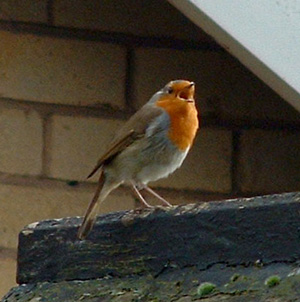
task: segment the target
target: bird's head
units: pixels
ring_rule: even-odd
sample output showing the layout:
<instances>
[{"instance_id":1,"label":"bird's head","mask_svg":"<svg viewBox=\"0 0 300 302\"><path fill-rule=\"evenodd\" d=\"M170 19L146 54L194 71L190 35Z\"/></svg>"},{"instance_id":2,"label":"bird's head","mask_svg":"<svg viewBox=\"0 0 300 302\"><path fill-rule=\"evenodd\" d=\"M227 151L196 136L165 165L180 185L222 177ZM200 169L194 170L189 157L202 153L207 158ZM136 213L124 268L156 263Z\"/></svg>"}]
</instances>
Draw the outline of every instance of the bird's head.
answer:
<instances>
[{"instance_id":1,"label":"bird's head","mask_svg":"<svg viewBox=\"0 0 300 302\"><path fill-rule=\"evenodd\" d=\"M170 82L152 96L147 105L151 105L156 104L156 105L163 104L173 104L185 106L190 105L195 105L195 101L194 97L195 91L195 83L190 81L184 80L175 80Z\"/></svg>"},{"instance_id":2,"label":"bird's head","mask_svg":"<svg viewBox=\"0 0 300 302\"><path fill-rule=\"evenodd\" d=\"M193 103L194 101L195 86L194 82L192 82L184 80L176 80L168 83L161 91L163 96L171 97L171 98L185 102Z\"/></svg>"}]
</instances>

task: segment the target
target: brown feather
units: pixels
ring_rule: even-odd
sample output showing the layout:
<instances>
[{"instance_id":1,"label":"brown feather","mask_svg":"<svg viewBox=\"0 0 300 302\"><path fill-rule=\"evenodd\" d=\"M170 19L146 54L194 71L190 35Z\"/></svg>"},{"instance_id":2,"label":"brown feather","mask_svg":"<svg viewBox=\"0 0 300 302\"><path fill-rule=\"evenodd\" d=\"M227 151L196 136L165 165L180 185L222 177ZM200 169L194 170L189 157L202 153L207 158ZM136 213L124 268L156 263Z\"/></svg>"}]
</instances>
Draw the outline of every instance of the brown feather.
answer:
<instances>
[{"instance_id":1,"label":"brown feather","mask_svg":"<svg viewBox=\"0 0 300 302\"><path fill-rule=\"evenodd\" d=\"M143 137L145 133L147 128L151 121L161 114L163 109L156 107L150 104L146 104L127 121L119 131L113 140L108 149L100 158L97 163L97 164L88 176L87 179L94 175L99 168L106 162L110 162L116 155L122 151L131 144L137 139Z\"/></svg>"},{"instance_id":2,"label":"brown feather","mask_svg":"<svg viewBox=\"0 0 300 302\"><path fill-rule=\"evenodd\" d=\"M102 155L102 157L98 160L97 164L90 174L86 177L89 178L94 175L97 170L109 159L113 156L117 154L121 151L132 142L132 137L134 133L134 131L132 128L125 136L114 143L107 151L107 152Z\"/></svg>"},{"instance_id":3,"label":"brown feather","mask_svg":"<svg viewBox=\"0 0 300 302\"><path fill-rule=\"evenodd\" d=\"M92 228L94 224L96 219L98 200L100 194L103 187L105 181L105 177L103 171L101 171L97 188L94 196L91 202L90 203L85 215L84 219L78 231L77 235L80 240L83 240L88 234Z\"/></svg>"}]
</instances>

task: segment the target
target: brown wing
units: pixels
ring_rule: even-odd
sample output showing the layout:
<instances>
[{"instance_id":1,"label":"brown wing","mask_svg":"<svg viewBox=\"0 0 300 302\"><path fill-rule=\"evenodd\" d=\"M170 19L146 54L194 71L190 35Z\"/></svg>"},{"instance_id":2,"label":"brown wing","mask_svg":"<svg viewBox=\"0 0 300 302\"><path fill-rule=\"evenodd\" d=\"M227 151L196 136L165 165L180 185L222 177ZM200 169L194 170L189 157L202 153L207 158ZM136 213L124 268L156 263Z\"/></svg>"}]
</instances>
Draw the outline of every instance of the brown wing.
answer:
<instances>
[{"instance_id":1,"label":"brown wing","mask_svg":"<svg viewBox=\"0 0 300 302\"><path fill-rule=\"evenodd\" d=\"M87 178L90 178L103 164L106 161L110 158L117 154L121 151L132 142L132 139L134 134L134 130L132 128L127 134L118 141L117 141L108 149L106 153L105 152L99 160L98 160L97 164L90 174L89 174Z\"/></svg>"},{"instance_id":2,"label":"brown wing","mask_svg":"<svg viewBox=\"0 0 300 302\"><path fill-rule=\"evenodd\" d=\"M143 137L150 122L162 113L162 109L158 107L155 107L151 104L146 104L129 119L119 131L113 140L108 149L99 159L96 166L88 176L89 179L105 162L109 162L111 160L119 153L131 144L138 139Z\"/></svg>"}]
</instances>

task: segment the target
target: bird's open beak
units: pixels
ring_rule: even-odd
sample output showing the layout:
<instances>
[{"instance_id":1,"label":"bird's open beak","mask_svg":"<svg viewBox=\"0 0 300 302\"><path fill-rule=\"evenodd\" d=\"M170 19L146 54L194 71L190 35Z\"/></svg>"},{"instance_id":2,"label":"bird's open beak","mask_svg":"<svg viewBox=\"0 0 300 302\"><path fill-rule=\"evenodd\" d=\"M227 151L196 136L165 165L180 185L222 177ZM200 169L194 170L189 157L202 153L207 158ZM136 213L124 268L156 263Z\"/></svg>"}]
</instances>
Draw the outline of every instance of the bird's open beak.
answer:
<instances>
[{"instance_id":1,"label":"bird's open beak","mask_svg":"<svg viewBox=\"0 0 300 302\"><path fill-rule=\"evenodd\" d=\"M190 82L190 84L182 89L178 94L178 96L179 98L184 100L188 102L194 102L195 84L194 82Z\"/></svg>"}]
</instances>

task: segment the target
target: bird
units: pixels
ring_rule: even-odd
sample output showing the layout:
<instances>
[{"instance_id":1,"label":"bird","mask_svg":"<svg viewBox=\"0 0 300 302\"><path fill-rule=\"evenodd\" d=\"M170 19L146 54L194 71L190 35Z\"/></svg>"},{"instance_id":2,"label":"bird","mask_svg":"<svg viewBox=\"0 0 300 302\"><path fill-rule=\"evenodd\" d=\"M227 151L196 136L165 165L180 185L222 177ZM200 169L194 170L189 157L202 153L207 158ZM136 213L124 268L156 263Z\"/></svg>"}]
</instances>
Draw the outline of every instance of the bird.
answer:
<instances>
[{"instance_id":1,"label":"bird","mask_svg":"<svg viewBox=\"0 0 300 302\"><path fill-rule=\"evenodd\" d=\"M99 178L97 188L85 214L83 221L78 230L77 236L80 240L84 240L92 229L95 222L98 208L112 190L124 183L129 185L139 200L147 207L152 207L139 191L143 190L147 191L167 206L172 205L149 187L147 183L166 177L182 165L192 145L199 126L198 112L195 101L195 83L187 80L175 80L168 83L151 97L149 101L136 112L123 126L116 134L114 138L87 178L91 178L99 169Z\"/></svg>"}]
</instances>

